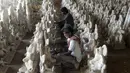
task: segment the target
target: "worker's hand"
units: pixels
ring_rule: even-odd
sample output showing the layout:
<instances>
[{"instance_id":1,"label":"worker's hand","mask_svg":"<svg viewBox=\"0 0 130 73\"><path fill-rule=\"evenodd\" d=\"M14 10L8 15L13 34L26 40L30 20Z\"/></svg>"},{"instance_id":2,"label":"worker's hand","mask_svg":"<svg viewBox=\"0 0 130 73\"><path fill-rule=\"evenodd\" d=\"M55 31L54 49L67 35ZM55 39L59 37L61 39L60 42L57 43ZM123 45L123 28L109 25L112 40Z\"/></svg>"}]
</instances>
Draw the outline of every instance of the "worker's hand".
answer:
<instances>
[{"instance_id":1,"label":"worker's hand","mask_svg":"<svg viewBox=\"0 0 130 73\"><path fill-rule=\"evenodd\" d=\"M59 56L64 55L62 53L58 53L57 56Z\"/></svg>"},{"instance_id":2,"label":"worker's hand","mask_svg":"<svg viewBox=\"0 0 130 73\"><path fill-rule=\"evenodd\" d=\"M57 56L60 56L60 53L58 53Z\"/></svg>"},{"instance_id":3,"label":"worker's hand","mask_svg":"<svg viewBox=\"0 0 130 73\"><path fill-rule=\"evenodd\" d=\"M58 24L58 22L54 21L54 24Z\"/></svg>"}]
</instances>

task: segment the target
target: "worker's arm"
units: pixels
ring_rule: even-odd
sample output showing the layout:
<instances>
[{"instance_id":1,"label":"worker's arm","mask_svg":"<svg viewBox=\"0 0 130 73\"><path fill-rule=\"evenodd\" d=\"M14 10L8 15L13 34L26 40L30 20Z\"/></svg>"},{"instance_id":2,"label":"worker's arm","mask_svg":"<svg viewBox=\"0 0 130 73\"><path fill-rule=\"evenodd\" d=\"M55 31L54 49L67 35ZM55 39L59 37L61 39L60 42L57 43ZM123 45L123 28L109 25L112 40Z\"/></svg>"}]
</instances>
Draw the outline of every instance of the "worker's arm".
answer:
<instances>
[{"instance_id":1,"label":"worker's arm","mask_svg":"<svg viewBox=\"0 0 130 73\"><path fill-rule=\"evenodd\" d=\"M66 20L61 20L63 21L55 22L53 23L58 25L58 27L60 27L62 29L64 25L65 21Z\"/></svg>"},{"instance_id":2,"label":"worker's arm","mask_svg":"<svg viewBox=\"0 0 130 73\"><path fill-rule=\"evenodd\" d=\"M63 53L60 55L71 55L71 52L74 51L75 47L75 41L73 40L71 40L68 48L68 52Z\"/></svg>"},{"instance_id":3,"label":"worker's arm","mask_svg":"<svg viewBox=\"0 0 130 73\"><path fill-rule=\"evenodd\" d=\"M66 20L68 19L68 15L63 16L63 19L59 21L55 22L55 24L62 25L63 26L64 25Z\"/></svg>"},{"instance_id":4,"label":"worker's arm","mask_svg":"<svg viewBox=\"0 0 130 73\"><path fill-rule=\"evenodd\" d=\"M71 52L73 51L70 51L62 53L59 55L71 55Z\"/></svg>"},{"instance_id":5,"label":"worker's arm","mask_svg":"<svg viewBox=\"0 0 130 73\"><path fill-rule=\"evenodd\" d=\"M63 25L65 22L65 20L60 20L62 21L54 22L54 23L59 25Z\"/></svg>"},{"instance_id":6,"label":"worker's arm","mask_svg":"<svg viewBox=\"0 0 130 73\"><path fill-rule=\"evenodd\" d=\"M63 20L62 20L56 23L61 24L65 23L65 19Z\"/></svg>"}]
</instances>

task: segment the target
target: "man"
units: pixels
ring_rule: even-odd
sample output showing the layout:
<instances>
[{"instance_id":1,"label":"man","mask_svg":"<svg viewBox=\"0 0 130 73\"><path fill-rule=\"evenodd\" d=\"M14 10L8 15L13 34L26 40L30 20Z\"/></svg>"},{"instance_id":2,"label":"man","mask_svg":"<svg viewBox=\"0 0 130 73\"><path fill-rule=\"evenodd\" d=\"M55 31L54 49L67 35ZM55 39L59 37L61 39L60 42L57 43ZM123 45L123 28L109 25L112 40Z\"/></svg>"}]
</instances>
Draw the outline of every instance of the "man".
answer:
<instances>
[{"instance_id":1,"label":"man","mask_svg":"<svg viewBox=\"0 0 130 73\"><path fill-rule=\"evenodd\" d=\"M55 66L58 66L58 71L59 69L59 65L61 69L60 70L62 73L63 68L69 68L69 69L73 68L77 69L82 58L81 51L79 43L79 39L75 36L73 35L73 31L72 27L68 26L67 26L62 29L64 30L62 30L64 35L67 39L68 47L68 51L63 53L59 53L56 58L56 63L57 65Z\"/></svg>"},{"instance_id":2,"label":"man","mask_svg":"<svg viewBox=\"0 0 130 73\"><path fill-rule=\"evenodd\" d=\"M60 29L61 29L65 26L63 25L70 24L73 29L74 27L74 20L72 16L69 12L69 11L66 7L62 7L61 10L61 11L63 15L63 19L60 21L55 23L59 25Z\"/></svg>"}]
</instances>

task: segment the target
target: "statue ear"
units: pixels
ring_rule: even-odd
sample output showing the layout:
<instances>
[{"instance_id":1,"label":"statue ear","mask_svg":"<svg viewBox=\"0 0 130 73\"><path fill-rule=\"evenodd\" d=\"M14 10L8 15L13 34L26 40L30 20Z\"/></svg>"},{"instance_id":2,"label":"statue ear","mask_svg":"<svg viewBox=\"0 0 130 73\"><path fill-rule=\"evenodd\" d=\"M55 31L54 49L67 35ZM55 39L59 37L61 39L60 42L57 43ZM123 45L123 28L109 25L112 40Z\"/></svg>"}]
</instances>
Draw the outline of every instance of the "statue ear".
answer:
<instances>
[{"instance_id":1,"label":"statue ear","mask_svg":"<svg viewBox=\"0 0 130 73\"><path fill-rule=\"evenodd\" d=\"M107 56L107 49L106 45L103 45L102 48L102 54L103 56Z\"/></svg>"}]
</instances>

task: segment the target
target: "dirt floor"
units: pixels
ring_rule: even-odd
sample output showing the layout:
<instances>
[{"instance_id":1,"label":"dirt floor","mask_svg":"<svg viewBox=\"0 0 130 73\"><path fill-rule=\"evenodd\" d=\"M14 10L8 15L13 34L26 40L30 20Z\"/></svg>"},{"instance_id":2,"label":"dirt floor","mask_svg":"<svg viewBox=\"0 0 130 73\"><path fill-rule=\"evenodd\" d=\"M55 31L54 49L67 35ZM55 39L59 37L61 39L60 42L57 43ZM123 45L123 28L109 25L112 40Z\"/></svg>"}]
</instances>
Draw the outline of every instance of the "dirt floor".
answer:
<instances>
[{"instance_id":1,"label":"dirt floor","mask_svg":"<svg viewBox=\"0 0 130 73\"><path fill-rule=\"evenodd\" d=\"M108 55L107 62L107 73L130 73L130 49L125 49L127 50L122 50L110 51Z\"/></svg>"},{"instance_id":2,"label":"dirt floor","mask_svg":"<svg viewBox=\"0 0 130 73\"><path fill-rule=\"evenodd\" d=\"M9 67L6 73L17 73L18 69L22 66L23 62L22 60L25 56L24 55L26 51L26 47L29 45L28 41L30 40L33 35L32 33L28 33L23 39L23 41L21 41L20 45L18 47L14 57L11 63L12 64L9 64L8 68Z\"/></svg>"}]
</instances>

